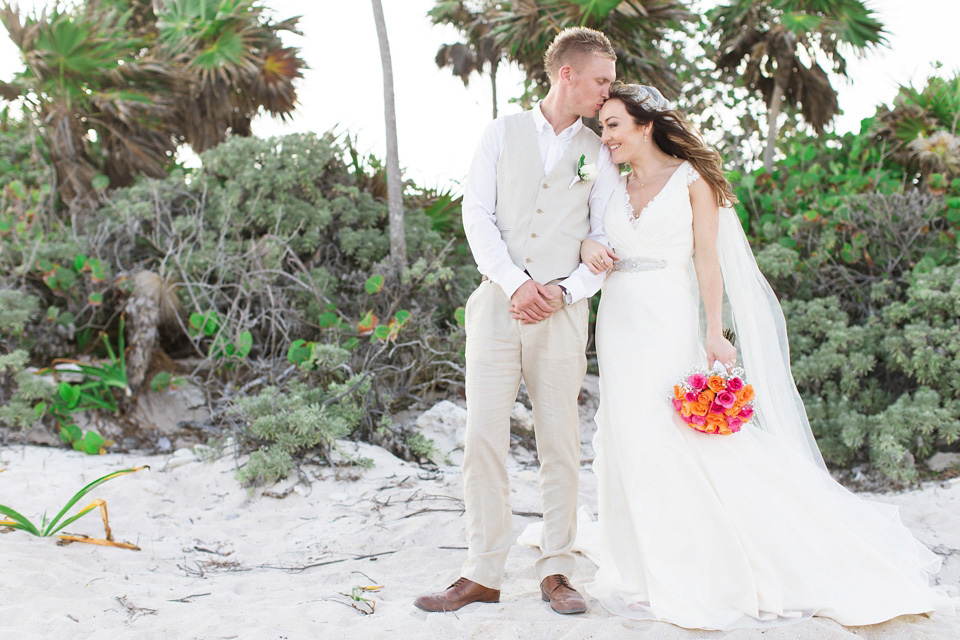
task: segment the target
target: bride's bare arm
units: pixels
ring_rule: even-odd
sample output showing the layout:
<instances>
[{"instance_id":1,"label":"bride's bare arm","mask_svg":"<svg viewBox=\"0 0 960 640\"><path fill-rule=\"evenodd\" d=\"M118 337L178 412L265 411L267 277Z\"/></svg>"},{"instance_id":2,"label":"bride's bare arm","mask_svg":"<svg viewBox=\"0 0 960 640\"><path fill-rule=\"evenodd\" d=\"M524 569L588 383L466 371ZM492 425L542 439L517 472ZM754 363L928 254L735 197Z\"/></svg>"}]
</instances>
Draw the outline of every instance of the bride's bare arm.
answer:
<instances>
[{"instance_id":1,"label":"bride's bare arm","mask_svg":"<svg viewBox=\"0 0 960 640\"><path fill-rule=\"evenodd\" d=\"M614 251L603 244L592 239L588 238L582 242L580 251L581 261L588 266L592 273L597 274L608 270L613 267L613 261L620 259Z\"/></svg>"},{"instance_id":2,"label":"bride's bare arm","mask_svg":"<svg viewBox=\"0 0 960 640\"><path fill-rule=\"evenodd\" d=\"M693 217L694 245L694 261L700 293L704 303L707 321L706 345L707 366L711 366L716 359L728 366L735 362L737 349L723 336L722 309L723 286L717 250L717 237L719 217L719 210L713 190L705 180L699 178L689 186Z\"/></svg>"}]
</instances>

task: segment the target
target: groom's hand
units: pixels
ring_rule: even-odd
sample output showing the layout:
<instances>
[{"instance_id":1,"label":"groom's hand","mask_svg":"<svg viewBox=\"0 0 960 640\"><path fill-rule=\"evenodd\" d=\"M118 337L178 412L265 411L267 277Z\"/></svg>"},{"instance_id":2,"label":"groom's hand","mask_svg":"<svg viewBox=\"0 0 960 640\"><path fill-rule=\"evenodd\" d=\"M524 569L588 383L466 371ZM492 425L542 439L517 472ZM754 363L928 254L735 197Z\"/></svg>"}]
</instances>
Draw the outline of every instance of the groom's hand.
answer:
<instances>
[{"instance_id":1,"label":"groom's hand","mask_svg":"<svg viewBox=\"0 0 960 640\"><path fill-rule=\"evenodd\" d=\"M512 317L519 320L525 324L532 324L546 319L558 308L562 305L562 299L558 288L555 284L551 287L556 290L551 293L550 288L530 279L518 288L511 297L511 310Z\"/></svg>"}]
</instances>

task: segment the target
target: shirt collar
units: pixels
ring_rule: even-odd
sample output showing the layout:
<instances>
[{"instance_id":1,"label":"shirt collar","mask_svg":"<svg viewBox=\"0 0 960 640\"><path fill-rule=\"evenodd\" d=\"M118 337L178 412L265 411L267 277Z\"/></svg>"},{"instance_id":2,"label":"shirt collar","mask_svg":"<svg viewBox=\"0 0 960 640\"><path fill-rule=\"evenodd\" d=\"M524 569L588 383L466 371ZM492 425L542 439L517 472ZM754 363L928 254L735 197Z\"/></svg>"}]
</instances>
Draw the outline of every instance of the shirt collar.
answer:
<instances>
[{"instance_id":1,"label":"shirt collar","mask_svg":"<svg viewBox=\"0 0 960 640\"><path fill-rule=\"evenodd\" d=\"M539 101L532 110L537 133L542 133L546 131L553 132L553 127L546 119L541 109L542 101ZM583 126L582 119L577 117L577 120L568 128L560 132L557 137L571 137L580 131Z\"/></svg>"}]
</instances>

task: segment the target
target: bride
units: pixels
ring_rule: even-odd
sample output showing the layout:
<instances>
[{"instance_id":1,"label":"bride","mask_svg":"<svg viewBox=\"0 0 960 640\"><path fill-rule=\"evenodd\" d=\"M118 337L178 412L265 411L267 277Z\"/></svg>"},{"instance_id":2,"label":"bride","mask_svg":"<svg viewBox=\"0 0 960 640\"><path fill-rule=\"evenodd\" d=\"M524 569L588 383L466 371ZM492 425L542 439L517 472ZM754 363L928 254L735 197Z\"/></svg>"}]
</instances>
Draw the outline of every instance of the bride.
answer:
<instances>
[{"instance_id":1,"label":"bride","mask_svg":"<svg viewBox=\"0 0 960 640\"><path fill-rule=\"evenodd\" d=\"M790 372L784 321L778 302L757 267L731 203L735 200L716 151L704 145L694 127L652 87L618 83L599 114L603 140L617 163L628 163L633 171L620 179L604 218L605 234L613 250L587 239L582 248L582 260L596 272L609 270L596 320L601 399L594 442L599 496L599 522L581 526L576 548L598 563L598 572L586 590L611 612L637 619L662 620L687 628L724 629L794 623L815 615L829 617L844 625L874 624L905 614L954 610L951 600L928 585L928 578L939 570L939 558L916 541L899 520L896 508L864 501L837 484L826 471ZM756 392L754 419L732 436L715 436L695 431L678 417L670 400L672 387L686 370L715 361L732 366L738 351L722 334L723 290L728 297L746 375ZM537 544L535 531L528 529L520 541ZM707 330L700 331L701 303Z\"/></svg>"}]
</instances>

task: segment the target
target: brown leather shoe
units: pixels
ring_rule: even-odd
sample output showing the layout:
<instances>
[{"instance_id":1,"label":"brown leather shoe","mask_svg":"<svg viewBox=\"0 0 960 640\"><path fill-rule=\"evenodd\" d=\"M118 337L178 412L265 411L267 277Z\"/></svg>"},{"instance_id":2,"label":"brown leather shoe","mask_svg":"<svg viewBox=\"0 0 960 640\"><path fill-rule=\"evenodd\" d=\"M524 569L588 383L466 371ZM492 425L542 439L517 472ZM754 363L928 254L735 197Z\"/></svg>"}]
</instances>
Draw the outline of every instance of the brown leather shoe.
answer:
<instances>
[{"instance_id":1,"label":"brown leather shoe","mask_svg":"<svg viewBox=\"0 0 960 640\"><path fill-rule=\"evenodd\" d=\"M429 612L450 612L455 611L466 605L474 602L489 603L499 603L500 591L488 588L465 578L461 577L444 591L437 593L419 597L413 602L416 607Z\"/></svg>"},{"instance_id":2,"label":"brown leather shoe","mask_svg":"<svg viewBox=\"0 0 960 640\"><path fill-rule=\"evenodd\" d=\"M571 586L566 577L560 574L555 574L547 577L541 582L541 593L543 601L548 601L555 612L562 614L571 614L582 613L586 611L586 605L582 596Z\"/></svg>"}]
</instances>

